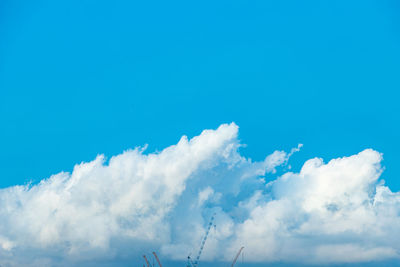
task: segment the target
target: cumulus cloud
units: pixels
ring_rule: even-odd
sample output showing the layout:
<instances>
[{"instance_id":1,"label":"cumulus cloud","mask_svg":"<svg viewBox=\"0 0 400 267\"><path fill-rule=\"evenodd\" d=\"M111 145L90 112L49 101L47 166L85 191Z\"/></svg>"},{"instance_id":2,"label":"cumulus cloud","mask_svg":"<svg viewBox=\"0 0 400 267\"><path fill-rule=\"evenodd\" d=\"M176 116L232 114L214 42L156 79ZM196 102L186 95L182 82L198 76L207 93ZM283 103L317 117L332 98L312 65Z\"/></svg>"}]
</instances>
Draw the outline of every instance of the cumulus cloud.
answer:
<instances>
[{"instance_id":1,"label":"cumulus cloud","mask_svg":"<svg viewBox=\"0 0 400 267\"><path fill-rule=\"evenodd\" d=\"M59 173L34 185L15 186L0 190L0 264L6 266L69 266L90 260L137 258L145 251L158 250L163 258L183 260L190 253L196 253L210 216L216 211L216 228L211 231L202 258L206 260L230 260L240 246L246 246L247 261L322 263L358 262L399 258L397 235L400 229L400 194L391 191L380 179L383 169L381 165L382 155L370 148L352 156L334 159L326 163L318 158L308 160L298 173L287 172L277 176L277 167L288 164L289 157L300 149L300 145L289 152L275 151L262 161L256 162L242 156L239 151L238 126L233 123L221 125L217 130L206 130L190 140L184 135L177 144L156 153L146 153L142 147L130 150L107 160L101 155L91 162L76 165L71 173Z\"/></svg>"},{"instance_id":2,"label":"cumulus cloud","mask_svg":"<svg viewBox=\"0 0 400 267\"><path fill-rule=\"evenodd\" d=\"M256 199L248 208L251 215L242 223L237 226L236 243L246 243L248 247L247 254L266 261L284 260L293 259L304 262L354 262L393 258L398 258L398 245L393 240L393 232L398 226L399 194L393 193L378 180L382 172L381 162L382 154L368 148L356 155L335 159L325 164L318 158L308 160L304 165L299 173L287 173L267 185L267 191L255 195Z\"/></svg>"}]
</instances>

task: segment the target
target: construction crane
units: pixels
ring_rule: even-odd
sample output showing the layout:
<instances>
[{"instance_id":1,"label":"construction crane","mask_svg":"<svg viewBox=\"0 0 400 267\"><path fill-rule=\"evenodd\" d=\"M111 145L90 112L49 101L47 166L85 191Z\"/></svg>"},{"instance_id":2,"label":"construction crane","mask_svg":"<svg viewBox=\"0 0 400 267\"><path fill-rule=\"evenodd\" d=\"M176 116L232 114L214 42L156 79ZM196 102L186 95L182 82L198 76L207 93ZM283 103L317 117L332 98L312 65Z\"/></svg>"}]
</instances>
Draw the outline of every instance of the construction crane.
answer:
<instances>
[{"instance_id":1,"label":"construction crane","mask_svg":"<svg viewBox=\"0 0 400 267\"><path fill-rule=\"evenodd\" d=\"M198 254L194 262L191 259L189 254L188 258L188 262L187 267L197 267L198 263L204 247L206 241L212 225L216 214L214 213L211 218L206 231L205 235L202 240Z\"/></svg>"},{"instance_id":2,"label":"construction crane","mask_svg":"<svg viewBox=\"0 0 400 267\"><path fill-rule=\"evenodd\" d=\"M146 262L147 266L148 267L150 267L151 266L148 260L147 259L147 258L144 254L143 256Z\"/></svg>"},{"instance_id":3,"label":"construction crane","mask_svg":"<svg viewBox=\"0 0 400 267\"><path fill-rule=\"evenodd\" d=\"M156 253L157 252L153 252L153 254L155 258L158 263L159 267L162 267L161 263Z\"/></svg>"},{"instance_id":4,"label":"construction crane","mask_svg":"<svg viewBox=\"0 0 400 267\"><path fill-rule=\"evenodd\" d=\"M232 263L231 267L234 267L235 264L242 251L244 248L245 247L241 247L237 254L236 255Z\"/></svg>"}]
</instances>

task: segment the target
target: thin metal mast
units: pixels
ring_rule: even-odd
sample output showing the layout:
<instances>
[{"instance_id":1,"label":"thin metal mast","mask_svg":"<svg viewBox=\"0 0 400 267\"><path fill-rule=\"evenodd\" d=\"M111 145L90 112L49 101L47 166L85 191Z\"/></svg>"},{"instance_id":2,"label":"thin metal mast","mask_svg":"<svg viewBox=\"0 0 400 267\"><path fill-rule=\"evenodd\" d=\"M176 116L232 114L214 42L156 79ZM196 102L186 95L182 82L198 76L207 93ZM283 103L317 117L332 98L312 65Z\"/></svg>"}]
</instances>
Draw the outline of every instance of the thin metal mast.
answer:
<instances>
[{"instance_id":1,"label":"thin metal mast","mask_svg":"<svg viewBox=\"0 0 400 267\"><path fill-rule=\"evenodd\" d=\"M237 260L240 255L240 254L244 248L245 247L241 247L237 254L236 255L232 263L231 267L235 267L234 266Z\"/></svg>"},{"instance_id":2,"label":"thin metal mast","mask_svg":"<svg viewBox=\"0 0 400 267\"><path fill-rule=\"evenodd\" d=\"M147 266L148 267L150 267L150 265L149 261L148 261L146 256L144 254L143 256L146 262Z\"/></svg>"},{"instance_id":3,"label":"thin metal mast","mask_svg":"<svg viewBox=\"0 0 400 267\"><path fill-rule=\"evenodd\" d=\"M161 263L156 253L157 252L153 252L154 258L155 256L157 263L158 261L159 267L162 267Z\"/></svg>"}]
</instances>

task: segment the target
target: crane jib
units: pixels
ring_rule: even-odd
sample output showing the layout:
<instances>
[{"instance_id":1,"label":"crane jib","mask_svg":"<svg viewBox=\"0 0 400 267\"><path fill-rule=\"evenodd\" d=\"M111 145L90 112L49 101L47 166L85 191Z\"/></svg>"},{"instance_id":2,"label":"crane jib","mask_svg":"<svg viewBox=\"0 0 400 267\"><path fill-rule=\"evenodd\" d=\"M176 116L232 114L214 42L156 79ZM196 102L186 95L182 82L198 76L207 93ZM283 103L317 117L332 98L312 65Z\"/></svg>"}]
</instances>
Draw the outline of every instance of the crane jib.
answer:
<instances>
[{"instance_id":1,"label":"crane jib","mask_svg":"<svg viewBox=\"0 0 400 267\"><path fill-rule=\"evenodd\" d=\"M189 255L188 257L188 267L197 267L200 257L204 247L206 241L212 225L213 225L213 221L215 217L216 214L214 213L211 218L206 231L205 235L202 240L198 254L196 258L195 262L192 261L190 257Z\"/></svg>"}]
</instances>

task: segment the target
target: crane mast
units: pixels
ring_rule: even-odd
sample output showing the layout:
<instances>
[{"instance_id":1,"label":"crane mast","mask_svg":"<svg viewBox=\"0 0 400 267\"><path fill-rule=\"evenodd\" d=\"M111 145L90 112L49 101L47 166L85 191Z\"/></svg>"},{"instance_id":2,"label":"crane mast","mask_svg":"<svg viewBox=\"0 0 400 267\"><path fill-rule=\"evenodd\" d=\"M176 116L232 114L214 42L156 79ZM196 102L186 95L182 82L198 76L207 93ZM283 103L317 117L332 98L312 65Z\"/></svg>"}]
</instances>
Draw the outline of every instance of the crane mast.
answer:
<instances>
[{"instance_id":1,"label":"crane mast","mask_svg":"<svg viewBox=\"0 0 400 267\"><path fill-rule=\"evenodd\" d=\"M232 263L231 267L235 267L234 266L237 260L240 255L240 254L244 248L245 247L241 247L237 254L236 255Z\"/></svg>"},{"instance_id":2,"label":"crane mast","mask_svg":"<svg viewBox=\"0 0 400 267\"><path fill-rule=\"evenodd\" d=\"M189 255L188 257L188 267L197 267L198 263L204 247L206 241L212 225L216 214L214 213L211 218L206 231L205 235L202 240L199 251L196 258L194 262L191 259Z\"/></svg>"}]
</instances>

